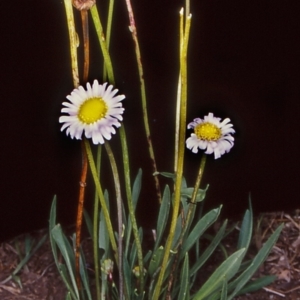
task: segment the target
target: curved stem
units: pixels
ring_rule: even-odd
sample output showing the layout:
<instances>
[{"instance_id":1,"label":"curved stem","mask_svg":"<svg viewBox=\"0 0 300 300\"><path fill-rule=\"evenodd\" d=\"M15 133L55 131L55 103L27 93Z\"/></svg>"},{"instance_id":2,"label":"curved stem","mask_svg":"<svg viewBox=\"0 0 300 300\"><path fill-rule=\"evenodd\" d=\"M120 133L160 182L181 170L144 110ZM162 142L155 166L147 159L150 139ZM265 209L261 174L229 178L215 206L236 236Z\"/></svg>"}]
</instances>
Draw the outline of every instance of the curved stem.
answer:
<instances>
[{"instance_id":1,"label":"curved stem","mask_svg":"<svg viewBox=\"0 0 300 300\"><path fill-rule=\"evenodd\" d=\"M144 285L144 275L143 258L142 247L138 231L138 228L136 220L135 215L133 204L131 189L130 176L130 169L128 152L126 135L125 131L124 126L121 126L120 130L123 159L124 169L125 185L126 195L129 213L131 221L133 233L137 249L138 263L140 271L140 293L143 293Z\"/></svg>"},{"instance_id":2,"label":"curved stem","mask_svg":"<svg viewBox=\"0 0 300 300\"><path fill-rule=\"evenodd\" d=\"M121 191L119 175L115 159L112 151L110 146L108 142L106 142L105 145L106 150L108 155L112 170L113 174L115 190L116 194L117 206L118 228L118 254L119 264L118 268L119 274L119 300L123 300L123 269L122 265L123 259L123 243L122 233L123 229L122 210L122 204Z\"/></svg>"},{"instance_id":3,"label":"curved stem","mask_svg":"<svg viewBox=\"0 0 300 300\"><path fill-rule=\"evenodd\" d=\"M82 171L79 186L80 184L78 207L76 225L76 244L75 255L76 277L77 284L79 291L81 287L80 272L80 250L81 234L82 222L83 214L84 198L84 194L86 185L87 167L87 158L85 149L83 143L82 146Z\"/></svg>"},{"instance_id":4,"label":"curved stem","mask_svg":"<svg viewBox=\"0 0 300 300\"><path fill-rule=\"evenodd\" d=\"M65 7L69 34L71 61L72 75L74 87L76 88L79 86L79 82L77 52L77 35L76 35L74 19L73 13L73 9L72 5L71 0L64 0Z\"/></svg>"},{"instance_id":5,"label":"curved stem","mask_svg":"<svg viewBox=\"0 0 300 300\"><path fill-rule=\"evenodd\" d=\"M101 293L100 281L99 254L98 239L99 213L99 204L97 192L95 192L94 206L93 227L93 251L94 255L95 273L95 281L96 287L97 299L100 299ZM102 148L100 144L97 148L96 168L99 180L100 180L100 174L101 156Z\"/></svg>"},{"instance_id":6,"label":"curved stem","mask_svg":"<svg viewBox=\"0 0 300 300\"><path fill-rule=\"evenodd\" d=\"M82 25L83 32L83 36L84 54L84 59L83 78L83 82L86 83L88 78L89 68L89 63L90 61L89 56L90 58L89 51L89 33L88 18L88 14L86 10L82 10L80 11L81 15Z\"/></svg>"},{"instance_id":7,"label":"curved stem","mask_svg":"<svg viewBox=\"0 0 300 300\"><path fill-rule=\"evenodd\" d=\"M139 266L143 271L143 260L141 243L139 238L138 229L134 213L131 194L130 173L129 159L126 135L124 126L123 124L119 130L121 140L122 152L123 164L124 168L125 182L126 195L131 221L132 222L134 238L136 243L138 258ZM91 10L91 12L95 28L98 36L99 42L103 55L108 76L109 82L114 85L115 83L113 69L112 64L109 53L107 49L106 43L101 23L98 12L95 5ZM141 293L144 283L143 278L141 278Z\"/></svg>"},{"instance_id":8,"label":"curved stem","mask_svg":"<svg viewBox=\"0 0 300 300\"><path fill-rule=\"evenodd\" d=\"M200 165L197 177L192 196L190 204L188 210L184 228L183 229L178 240L181 241L190 226L192 221L193 221L193 216L195 211L196 205L196 198L198 190L200 186L201 181L203 176L204 171L206 162L206 158L208 157L204 153L201 159ZM175 247L174 251L176 251L179 246L179 242Z\"/></svg>"},{"instance_id":9,"label":"curved stem","mask_svg":"<svg viewBox=\"0 0 300 300\"><path fill-rule=\"evenodd\" d=\"M134 16L130 0L126 0L126 4L128 12L130 24L129 29L130 29L135 46L135 50L138 69L140 82L141 98L144 123L145 131L148 144L150 158L152 163L153 173L158 173L155 157L154 150L152 142L150 130L148 117L147 106L146 92L145 87L144 74L141 55L137 33L137 29L136 29ZM158 175L154 175L155 184L157 196L160 204L162 200Z\"/></svg>"},{"instance_id":10,"label":"curved stem","mask_svg":"<svg viewBox=\"0 0 300 300\"><path fill-rule=\"evenodd\" d=\"M109 49L111 33L112 24L113 12L114 4L114 0L110 0L109 3L108 13L107 22L106 35L106 39L107 49ZM106 70L106 66L104 63L103 72L103 81L106 81L107 74Z\"/></svg>"},{"instance_id":11,"label":"curved stem","mask_svg":"<svg viewBox=\"0 0 300 300\"><path fill-rule=\"evenodd\" d=\"M87 154L87 156L92 175L96 188L97 193L100 201L101 207L103 211L104 216L107 227L109 237L117 264L118 266L118 254L117 247L111 222L108 210L100 183L99 179L97 175L97 172L90 145L87 139L84 138L84 142Z\"/></svg>"},{"instance_id":12,"label":"curved stem","mask_svg":"<svg viewBox=\"0 0 300 300\"><path fill-rule=\"evenodd\" d=\"M90 10L91 14L94 24L98 38L101 49L103 55L104 61L108 76L109 82L114 85L115 83L114 77L112 64L108 50L102 25L101 23L99 14L96 5L94 5Z\"/></svg>"}]
</instances>

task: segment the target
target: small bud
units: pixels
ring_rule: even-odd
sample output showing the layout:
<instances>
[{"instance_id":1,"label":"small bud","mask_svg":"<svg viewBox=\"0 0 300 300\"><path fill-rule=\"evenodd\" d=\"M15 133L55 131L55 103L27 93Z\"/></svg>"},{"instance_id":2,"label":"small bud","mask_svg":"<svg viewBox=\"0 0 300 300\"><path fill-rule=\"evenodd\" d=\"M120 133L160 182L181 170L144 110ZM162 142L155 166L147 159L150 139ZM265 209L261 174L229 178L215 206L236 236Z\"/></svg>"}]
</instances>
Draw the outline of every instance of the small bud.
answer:
<instances>
[{"instance_id":1,"label":"small bud","mask_svg":"<svg viewBox=\"0 0 300 300\"><path fill-rule=\"evenodd\" d=\"M133 270L132 270L134 275L138 278L139 278L141 274L140 275L140 270L139 266L135 266ZM146 270L144 267L144 277L146 274Z\"/></svg>"},{"instance_id":2,"label":"small bud","mask_svg":"<svg viewBox=\"0 0 300 300\"><path fill-rule=\"evenodd\" d=\"M94 4L95 6L96 0L72 0L72 3L75 8L81 11L82 10L87 10L91 9Z\"/></svg>"},{"instance_id":3,"label":"small bud","mask_svg":"<svg viewBox=\"0 0 300 300\"><path fill-rule=\"evenodd\" d=\"M101 267L101 269L104 273L108 275L112 274L113 270L114 263L113 262L111 259L106 259L102 262Z\"/></svg>"}]
</instances>

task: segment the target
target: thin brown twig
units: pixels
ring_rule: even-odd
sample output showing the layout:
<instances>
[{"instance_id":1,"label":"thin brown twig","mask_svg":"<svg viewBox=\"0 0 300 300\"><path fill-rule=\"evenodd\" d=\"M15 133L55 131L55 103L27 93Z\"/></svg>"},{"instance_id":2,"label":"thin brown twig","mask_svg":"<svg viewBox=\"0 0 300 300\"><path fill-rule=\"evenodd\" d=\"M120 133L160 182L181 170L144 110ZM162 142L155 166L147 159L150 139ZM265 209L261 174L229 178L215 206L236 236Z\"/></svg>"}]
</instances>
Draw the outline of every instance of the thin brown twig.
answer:
<instances>
[{"instance_id":1,"label":"thin brown twig","mask_svg":"<svg viewBox=\"0 0 300 300\"><path fill-rule=\"evenodd\" d=\"M84 194L86 185L87 167L88 163L86 151L85 146L83 141L82 144L82 170L80 182L79 198L76 225L76 243L75 256L76 278L77 286L79 290L81 289L80 270L80 251L81 235L83 214L84 200ZM84 61L83 78L83 82L87 82L89 69L89 43L88 20L88 14L86 9L80 11L81 15L82 26L84 51Z\"/></svg>"},{"instance_id":2,"label":"thin brown twig","mask_svg":"<svg viewBox=\"0 0 300 300\"><path fill-rule=\"evenodd\" d=\"M129 19L130 26L129 27L135 46L135 50L138 69L141 89L141 93L142 105L144 124L150 157L154 174L155 186L157 197L160 204L162 200L162 197L160 189L160 185L158 177L158 172L157 167L154 150L151 136L148 117L147 107L146 92L142 59L139 44L136 25L133 11L132 6L130 0L125 0L127 8Z\"/></svg>"},{"instance_id":3,"label":"thin brown twig","mask_svg":"<svg viewBox=\"0 0 300 300\"><path fill-rule=\"evenodd\" d=\"M88 12L85 10L81 10L81 15L82 27L83 37L84 57L84 61L83 78L83 82L87 82L89 69L89 60L90 62L89 55L90 54L89 47L89 35L88 16Z\"/></svg>"},{"instance_id":4,"label":"thin brown twig","mask_svg":"<svg viewBox=\"0 0 300 300\"><path fill-rule=\"evenodd\" d=\"M81 236L82 220L83 216L84 194L86 185L87 167L88 163L87 158L85 147L83 141L82 144L82 171L79 186L80 186L79 191L79 197L77 214L76 227L76 241L75 256L76 276L76 280L79 291L81 289L80 272L80 248Z\"/></svg>"}]
</instances>

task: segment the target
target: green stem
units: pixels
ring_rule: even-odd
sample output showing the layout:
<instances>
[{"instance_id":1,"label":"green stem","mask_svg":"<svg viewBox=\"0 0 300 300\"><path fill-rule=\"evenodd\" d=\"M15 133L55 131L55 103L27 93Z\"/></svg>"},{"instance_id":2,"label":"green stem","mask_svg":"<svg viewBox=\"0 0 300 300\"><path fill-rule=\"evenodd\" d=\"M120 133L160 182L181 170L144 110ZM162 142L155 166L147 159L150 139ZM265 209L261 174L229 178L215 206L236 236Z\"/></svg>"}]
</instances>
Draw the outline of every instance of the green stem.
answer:
<instances>
[{"instance_id":1,"label":"green stem","mask_svg":"<svg viewBox=\"0 0 300 300\"><path fill-rule=\"evenodd\" d=\"M180 235L179 240L180 241L182 240L184 236L191 224L193 220L193 216L195 211L196 205L196 198L198 190L200 186L201 181L203 176L204 171L206 162L206 154L203 154L202 158L201 159L200 165L193 192L190 204L188 210L184 228L183 229ZM177 250L180 244L181 243L178 243L175 248L175 252Z\"/></svg>"},{"instance_id":2,"label":"green stem","mask_svg":"<svg viewBox=\"0 0 300 300\"><path fill-rule=\"evenodd\" d=\"M158 174L155 156L151 136L149 122L148 117L147 104L145 84L143 67L138 38L136 26L133 12L130 0L125 0L126 2L129 18L130 24L129 29L130 29L135 46L136 59L138 68L140 83L141 99L144 124L146 136L148 144L150 158L152 163L153 172ZM162 199L160 190L160 186L157 174L154 177L157 196L160 204Z\"/></svg>"},{"instance_id":3,"label":"green stem","mask_svg":"<svg viewBox=\"0 0 300 300\"><path fill-rule=\"evenodd\" d=\"M110 146L108 142L106 142L105 145L106 150L108 155L112 170L113 173L114 183L116 194L117 206L118 228L118 252L119 264L118 268L119 272L119 300L123 300L123 270L122 266L123 256L123 248L122 227L123 223L122 216L122 203L121 192L120 181L117 167L115 159L112 151Z\"/></svg>"},{"instance_id":4,"label":"green stem","mask_svg":"<svg viewBox=\"0 0 300 300\"><path fill-rule=\"evenodd\" d=\"M99 204L98 195L96 191L95 193L94 206L93 227L93 249L94 255L95 273L96 287L97 299L100 299L101 292L100 281L100 274L99 263L100 265L99 256L98 238L99 214ZM98 177L100 181L100 173L101 153L102 148L100 144L97 148L96 168Z\"/></svg>"},{"instance_id":5,"label":"green stem","mask_svg":"<svg viewBox=\"0 0 300 300\"><path fill-rule=\"evenodd\" d=\"M125 129L123 124L119 130L121 141L124 170L125 178L125 186L129 212L133 228L133 232L136 244L139 266L143 271L143 259L141 243L138 232L138 229L135 217L133 208L131 192L130 175L130 171L128 150ZM96 5L91 10L92 17L97 34L107 70L109 82L115 86L115 81L114 77L112 64L108 50L106 44L102 27ZM141 292L143 287L143 278L141 278Z\"/></svg>"},{"instance_id":6,"label":"green stem","mask_svg":"<svg viewBox=\"0 0 300 300\"><path fill-rule=\"evenodd\" d=\"M104 61L108 76L109 81L111 84L115 85L112 63L110 57L107 46L103 29L100 19L96 4L90 10L98 38L101 49L103 55Z\"/></svg>"},{"instance_id":7,"label":"green stem","mask_svg":"<svg viewBox=\"0 0 300 300\"><path fill-rule=\"evenodd\" d=\"M114 0L110 0L109 2L108 15L107 22L106 35L106 39L107 49L109 49L111 33L112 24L113 12L114 4ZM106 81L106 77L107 75L106 70L106 66L104 63L103 74L103 81Z\"/></svg>"},{"instance_id":8,"label":"green stem","mask_svg":"<svg viewBox=\"0 0 300 300\"><path fill-rule=\"evenodd\" d=\"M177 167L176 177L175 184L175 193L172 217L171 222L169 234L167 240L165 247L164 255L159 276L154 292L152 300L158 300L159 298L165 273L169 258L172 244L175 232L180 203L181 193L181 189L185 144L186 121L187 99L187 66L186 62L188 41L191 20L191 16L188 17L186 21L185 30L183 23L183 8L180 12L180 72L181 78L180 82L181 86L180 111L180 116L179 137L178 144Z\"/></svg>"},{"instance_id":9,"label":"green stem","mask_svg":"<svg viewBox=\"0 0 300 300\"><path fill-rule=\"evenodd\" d=\"M79 85L78 60L77 62L77 35L75 30L75 26L73 12L73 7L71 1L72 0L64 0L64 3L66 12L67 22L69 34L70 45L71 61L72 75L74 87L77 88Z\"/></svg>"},{"instance_id":10,"label":"green stem","mask_svg":"<svg viewBox=\"0 0 300 300\"><path fill-rule=\"evenodd\" d=\"M104 216L110 240L114 254L117 264L118 266L118 254L117 247L111 222L108 209L105 200L103 193L98 176L97 177L97 172L90 145L88 140L84 138L85 148L86 146L87 155L92 175L96 188L97 193L100 201L101 206Z\"/></svg>"},{"instance_id":11,"label":"green stem","mask_svg":"<svg viewBox=\"0 0 300 300\"><path fill-rule=\"evenodd\" d=\"M125 131L124 126L121 126L120 131L121 142L122 148L123 160L124 168L125 186L127 202L128 206L129 214L131 221L133 233L136 245L137 250L138 262L139 267L141 276L140 277L140 293L143 293L144 285L144 275L143 258L142 247L139 235L138 228L136 220L135 215L133 204L131 189L130 176L130 168L128 152L126 135Z\"/></svg>"}]
</instances>

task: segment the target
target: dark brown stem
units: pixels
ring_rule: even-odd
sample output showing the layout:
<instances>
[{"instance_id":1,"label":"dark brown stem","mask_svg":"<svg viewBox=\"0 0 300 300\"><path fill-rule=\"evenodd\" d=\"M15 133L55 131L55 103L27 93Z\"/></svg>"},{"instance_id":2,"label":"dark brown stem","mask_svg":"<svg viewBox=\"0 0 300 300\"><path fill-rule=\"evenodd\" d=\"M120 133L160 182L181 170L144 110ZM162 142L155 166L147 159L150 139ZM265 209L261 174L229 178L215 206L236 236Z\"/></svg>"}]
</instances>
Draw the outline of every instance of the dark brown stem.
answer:
<instances>
[{"instance_id":1,"label":"dark brown stem","mask_svg":"<svg viewBox=\"0 0 300 300\"><path fill-rule=\"evenodd\" d=\"M81 236L82 220L83 214L84 198L84 194L86 185L87 167L87 157L85 147L83 141L82 143L82 169L81 176L79 184L80 188L79 189L79 197L77 214L76 227L76 245L75 254L76 276L76 280L79 291L81 289L80 270L80 248Z\"/></svg>"},{"instance_id":2,"label":"dark brown stem","mask_svg":"<svg viewBox=\"0 0 300 300\"><path fill-rule=\"evenodd\" d=\"M88 16L88 12L85 10L81 10L81 16L82 24L83 36L84 54L84 62L83 77L83 81L84 83L87 82L89 69L89 35Z\"/></svg>"}]
</instances>

